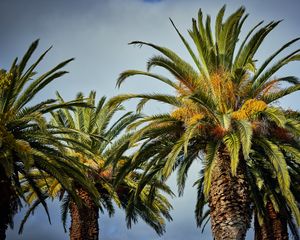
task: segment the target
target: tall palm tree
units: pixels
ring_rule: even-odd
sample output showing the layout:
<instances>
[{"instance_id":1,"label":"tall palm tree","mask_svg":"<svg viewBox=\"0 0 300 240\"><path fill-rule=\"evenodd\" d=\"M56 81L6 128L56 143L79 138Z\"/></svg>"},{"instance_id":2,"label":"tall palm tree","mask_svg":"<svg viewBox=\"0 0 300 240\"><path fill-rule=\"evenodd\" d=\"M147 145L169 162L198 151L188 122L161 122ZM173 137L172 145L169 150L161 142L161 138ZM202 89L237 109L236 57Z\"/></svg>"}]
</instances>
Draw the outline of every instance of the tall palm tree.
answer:
<instances>
[{"instance_id":1,"label":"tall palm tree","mask_svg":"<svg viewBox=\"0 0 300 240\"><path fill-rule=\"evenodd\" d=\"M299 121L285 115L282 109L273 105L275 101L300 89L300 84L297 78L293 76L275 78L274 74L287 64L300 59L299 48L272 64L274 59L291 45L299 40L299 38L291 40L270 56L257 69L255 56L265 38L280 22L271 22L265 25L261 22L252 28L238 47L241 29L248 16L242 6L224 21L225 5L216 16L214 37L211 28L211 19L209 15L204 22L202 11L198 12L198 21L193 19L192 28L189 33L194 43L197 55L171 21L174 27L193 60L194 67L170 49L146 42L137 41L130 43L149 46L162 53L148 60L147 71L129 70L121 73L117 83L119 87L127 77L139 75L146 76L162 82L173 88L176 95L156 94L126 94L115 97L114 103L140 97L139 110L150 100L154 100L171 105L173 109L168 113L145 117L133 124L131 128L142 126L132 137L132 143L142 140L140 151L136 153L134 164L146 163L150 166L145 174L151 176L156 172L166 179L174 169L178 168L178 179L179 193L182 194L187 173L193 161L199 157L203 160L203 197L209 204L212 229L215 239L244 239L251 220L251 202L255 202L252 186L249 181L255 176L253 164L268 164L274 174L279 190L296 220L300 225L300 215L291 186L287 163L284 154L299 153L299 147L292 146L292 142L287 143L289 147L284 150L279 145L274 130L284 130L294 139L299 138ZM148 71L156 66L166 69L175 80ZM254 161L253 157L258 152L266 155L265 162Z\"/></svg>"},{"instance_id":2,"label":"tall palm tree","mask_svg":"<svg viewBox=\"0 0 300 240\"><path fill-rule=\"evenodd\" d=\"M54 177L63 185L65 189L73 189L69 180L69 176L76 176L79 182L96 193L92 185L88 183L79 165L70 158L65 158L63 144L56 138L57 129L50 127L46 121L44 115L55 109L62 108L69 108L73 106L84 106L87 104L77 101L73 101L62 104L53 99L49 99L39 103L30 105L30 101L47 85L51 82L67 73L61 69L73 59L66 60L40 76L36 76L36 68L50 49L44 52L31 66L27 67L28 62L38 45L38 41L34 41L21 60L15 59L10 69L0 71L0 190L1 194L0 207L0 240L5 239L5 233L9 224L12 226L14 215L21 206L21 200L24 196L20 184L20 173L25 178L34 190L46 210L47 208L43 194L37 186L35 181L31 178L30 172L33 167L42 173L46 173Z\"/></svg>"},{"instance_id":3,"label":"tall palm tree","mask_svg":"<svg viewBox=\"0 0 300 240\"><path fill-rule=\"evenodd\" d=\"M96 187L99 193L99 204L93 200L88 192L76 183L76 179L74 179L74 187L78 195L81 199L83 203L79 204L73 201L69 194L63 194L68 192L63 189L59 182L51 177L46 178L38 174L34 173L36 179L38 179L39 187L44 190L45 194L52 198L64 195L62 202L62 214L64 226L68 210L70 211L71 218L70 239L75 240L83 239L86 240L94 240L99 238L98 214L99 208L102 212L105 208L111 216L114 212L113 201L120 207L125 209L128 228L137 221L138 215L155 230L158 234L162 234L165 230L165 219L171 220L169 213L171 206L166 199L160 192L172 193L166 185L157 179L152 179L136 198L135 194L142 169L134 171L122 176L122 181L116 186L114 186L114 178L119 174L119 170L127 167L129 157L123 154L127 150L131 133L122 134L124 129L131 123L138 119L140 116L136 114L126 113L113 122L112 119L122 109L122 106L111 107L103 96L96 105L96 92L91 92L87 101L88 105L94 106L94 108L85 108L77 107L73 109L73 113L68 110L62 110L52 113L52 124L61 129L69 128L70 130L64 137L70 150L77 147L75 151L71 150L68 155L77 156L79 161L88 167L87 177L93 180ZM32 202L37 196L26 183L24 190L27 192L27 201ZM112 160L116 159L115 166L105 163L108 159ZM34 203L24 220L26 220L30 213L36 206ZM83 100L82 93L75 98L79 101ZM81 150L78 150L78 142L83 144ZM58 95L59 101L63 104L64 100ZM70 133L72 129L74 132Z\"/></svg>"}]
</instances>

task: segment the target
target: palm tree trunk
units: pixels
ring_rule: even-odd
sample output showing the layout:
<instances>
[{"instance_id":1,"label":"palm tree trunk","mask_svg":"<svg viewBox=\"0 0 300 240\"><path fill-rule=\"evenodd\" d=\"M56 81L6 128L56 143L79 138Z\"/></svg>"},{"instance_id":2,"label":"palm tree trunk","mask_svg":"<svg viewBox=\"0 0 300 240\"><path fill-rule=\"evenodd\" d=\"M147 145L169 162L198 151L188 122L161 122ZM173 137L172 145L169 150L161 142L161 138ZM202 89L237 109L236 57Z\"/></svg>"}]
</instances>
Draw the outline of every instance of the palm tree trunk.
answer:
<instances>
[{"instance_id":1,"label":"palm tree trunk","mask_svg":"<svg viewBox=\"0 0 300 240\"><path fill-rule=\"evenodd\" d=\"M255 240L288 240L288 236L287 223L286 219L279 213L276 212L274 208L272 203L269 201L266 206L267 216L269 221L261 226L259 224L257 218L255 218Z\"/></svg>"},{"instance_id":2,"label":"palm tree trunk","mask_svg":"<svg viewBox=\"0 0 300 240\"><path fill-rule=\"evenodd\" d=\"M209 196L209 201L210 211L212 230L215 240L240 240L245 239L246 233L250 226L251 218L251 212L249 190L244 174L243 173L242 162L241 160L235 177L231 176L230 157L225 151L219 151L219 157L212 173L212 178Z\"/></svg>"},{"instance_id":3,"label":"palm tree trunk","mask_svg":"<svg viewBox=\"0 0 300 240\"><path fill-rule=\"evenodd\" d=\"M99 232L98 219L99 217L98 208L91 197L86 191L81 188L77 188L77 193L80 198L82 202L81 206L78 206L73 200L70 204L71 223L70 230L70 240L99 240Z\"/></svg>"},{"instance_id":4,"label":"palm tree trunk","mask_svg":"<svg viewBox=\"0 0 300 240\"><path fill-rule=\"evenodd\" d=\"M12 218L17 211L17 205L15 197L15 193L11 185L11 181L10 180L6 175L4 170L1 166L0 169L0 191L1 195L0 200L0 240L5 240L6 236L6 231L8 227L12 222Z\"/></svg>"},{"instance_id":5,"label":"palm tree trunk","mask_svg":"<svg viewBox=\"0 0 300 240\"><path fill-rule=\"evenodd\" d=\"M0 183L0 190L1 194L0 203L0 240L5 240L6 236L6 231L8 227L10 221L9 218L10 214L9 212L10 206L9 202L10 196L9 191L9 187L6 181L1 178Z\"/></svg>"}]
</instances>

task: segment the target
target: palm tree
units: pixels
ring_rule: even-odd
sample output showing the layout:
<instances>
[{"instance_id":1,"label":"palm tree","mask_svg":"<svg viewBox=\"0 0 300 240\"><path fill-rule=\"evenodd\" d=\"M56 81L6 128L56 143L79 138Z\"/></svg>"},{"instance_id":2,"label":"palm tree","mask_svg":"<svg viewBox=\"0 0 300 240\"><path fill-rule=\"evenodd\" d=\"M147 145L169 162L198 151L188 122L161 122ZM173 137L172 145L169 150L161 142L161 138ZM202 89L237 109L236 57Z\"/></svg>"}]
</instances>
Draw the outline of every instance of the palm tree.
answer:
<instances>
[{"instance_id":1,"label":"palm tree","mask_svg":"<svg viewBox=\"0 0 300 240\"><path fill-rule=\"evenodd\" d=\"M288 239L288 226L291 234L293 235L293 239L297 240L300 239L297 226L294 221L294 216L286 200L279 190L278 183L274 177L274 170L270 164L266 163L267 159L257 159L263 156L257 156L252 156L256 161L260 161L260 165L256 166L252 169L248 179L250 181L252 198L254 199L254 221L255 239L260 240L275 239L273 240ZM203 193L203 174L200 179L196 183L198 190L198 195L195 213L198 226L204 229L209 220L209 215L210 211L208 208L203 214L203 208L207 203L205 200ZM293 184L291 189L299 207L299 178L297 172L293 170L300 167L293 163L298 160L290 156L285 156L288 166L289 173Z\"/></svg>"},{"instance_id":2,"label":"palm tree","mask_svg":"<svg viewBox=\"0 0 300 240\"><path fill-rule=\"evenodd\" d=\"M68 110L60 110L52 113L52 125L65 130L67 127L70 131L64 136L69 149L77 149L76 151L70 150L68 154L77 157L79 161L88 167L87 177L92 179L99 193L98 203L90 196L89 192L76 183L76 179L74 179L74 187L78 195L82 201L82 205L73 201L72 197L63 188L58 182L50 176L46 178L37 173L34 174L40 188L44 190L45 194L52 198L57 197L62 198L62 218L65 227L66 217L69 209L71 217L70 239L75 240L83 239L86 240L94 240L99 238L99 231L98 220L99 216L98 211L106 209L111 216L114 212L113 201L120 207L124 208L126 212L127 227L130 227L132 223L136 222L139 216L154 229L158 234L162 234L165 230L165 219L171 220L169 213L171 206L166 199L160 192L162 191L172 195L172 193L166 185L157 179L152 179L142 191L136 197L136 190L141 174L142 168L137 171L133 171L126 175L122 175L122 180L114 187L114 179L116 176L120 177L119 170L127 167L129 157L123 154L127 150L131 133L121 134L126 127L140 117L138 114L126 113L120 117L112 124L111 119L124 108L121 106L111 107L104 96L99 100L98 104L95 104L96 92L91 92L87 101L88 105L94 106L94 108L84 108L78 107L74 108L73 114ZM24 190L27 194L27 202L30 203L36 198L36 194L32 190L25 181ZM29 214L37 205L33 204L23 222L24 224ZM84 100L82 94L78 94L76 100L80 101ZM108 161L115 160L115 166L105 163ZM60 103L64 105L64 100L58 95ZM82 143L81 150L78 149L78 143ZM73 134L69 132L73 130ZM23 227L22 223L21 232Z\"/></svg>"},{"instance_id":3,"label":"palm tree","mask_svg":"<svg viewBox=\"0 0 300 240\"><path fill-rule=\"evenodd\" d=\"M176 95L156 94L126 94L115 97L111 104L134 98L141 98L137 109L141 110L150 99L171 105L173 109L168 113L145 117L131 125L131 129L143 125L132 137L131 143L142 141L141 149L136 153L134 164L145 164L149 166L144 175L152 176L156 172L164 178L168 177L174 169L178 168L178 181L179 193L182 194L187 173L193 161L199 157L203 160L203 182L201 189L204 198L209 204L212 229L215 239L244 239L251 220L251 202L257 204L251 179L257 181L254 166L259 167L263 164L268 164L278 185L278 189L296 220L300 225L300 216L294 193L291 189L291 180L285 155L299 154L299 147L288 141L287 148L282 149L274 130L284 131L294 140L299 137L299 121L285 115L283 110L272 103L300 89L300 84L297 78L293 76L275 78L274 74L287 64L300 59L299 48L271 65L274 59L291 45L299 40L299 38L291 40L270 56L257 69L255 56L265 38L280 22L271 22L263 26L261 22L252 28L238 47L241 29L247 17L242 6L224 21L225 5L216 16L214 37L211 28L211 19L208 15L204 23L201 9L198 14L198 21L193 19L192 29L188 31L197 51L197 55L171 21L192 58L196 69L170 49L146 42L137 41L130 43L149 46L162 53L148 60L147 71L129 70L121 73L117 83L119 87L126 78L137 75L147 76L162 82L175 89ZM166 69L175 80L148 71L155 66ZM256 153L265 154L264 162L254 159ZM281 83L286 88L280 88Z\"/></svg>"},{"instance_id":4,"label":"palm tree","mask_svg":"<svg viewBox=\"0 0 300 240\"><path fill-rule=\"evenodd\" d=\"M47 72L37 77L35 70L46 54L50 49L46 50L31 66L26 67L28 62L38 45L38 41L34 41L21 60L15 59L10 69L0 71L0 181L0 190L1 194L0 207L0 240L5 239L6 235L5 233L9 224L12 226L14 215L21 206L21 200L24 196L20 183L20 173L25 178L35 192L47 212L48 211L43 194L37 186L35 180L31 178L30 173L33 167L42 173L46 173L56 178L65 189L72 189L71 183L68 176L76 176L80 182L93 193L93 185L88 183L79 165L74 163L72 159L64 156L65 151L61 142L56 138L57 129L50 127L46 121L44 115L53 110L60 108L69 108L73 106L84 106L87 104L77 101L73 101L60 104L55 100L51 99L29 106L30 101L47 85L51 82L67 73L61 69L73 59L67 60L59 64Z\"/></svg>"},{"instance_id":5,"label":"palm tree","mask_svg":"<svg viewBox=\"0 0 300 240\"><path fill-rule=\"evenodd\" d=\"M293 239L300 240L298 228L294 221L294 216L284 197L278 189L280 188L274 176L274 170L267 160L266 156L255 154L257 155L252 155L253 162L252 169L249 177L251 188L252 197L255 201L254 208L254 221L255 239L260 240L275 239L273 240L288 239L289 234L287 226L289 226L289 232L293 235ZM210 211L208 208L203 214L203 206L207 204L204 198L203 191L203 174L200 179L195 183L198 189L198 195L196 208L195 212L198 226L204 229L209 220L209 215ZM296 164L299 158L294 155L289 154L284 156L287 162L289 174L292 182L291 190L299 207L299 179L299 174L298 174L300 165ZM284 148L291 144L291 139L287 140L287 134L281 131L280 135L279 135L281 143L277 143ZM255 166L255 162L259 162L259 165ZM293 143L297 145L300 143Z\"/></svg>"},{"instance_id":6,"label":"palm tree","mask_svg":"<svg viewBox=\"0 0 300 240\"><path fill-rule=\"evenodd\" d=\"M290 231L295 239L300 239L299 233L297 226L294 222L294 216L288 203L288 200L281 193L279 184L274 180L274 170L268 164L261 164L255 167L254 175L256 173L257 185L257 192L262 196L260 196L262 204L256 204L256 208L263 208L259 205L264 205L264 209L257 209L255 213L259 216L255 216L255 239L259 240L264 239L288 239L288 225ZM299 205L299 176L299 156L298 151L300 145L298 139L292 139L288 131L281 129L274 128L276 138L272 138L281 149L287 164L287 168L291 181L291 191L294 196L298 207ZM260 214L256 213L261 211L264 210L266 218L263 222ZM289 115L289 112L284 114ZM266 156L262 157L266 159ZM264 163L267 161L263 160Z\"/></svg>"}]
</instances>

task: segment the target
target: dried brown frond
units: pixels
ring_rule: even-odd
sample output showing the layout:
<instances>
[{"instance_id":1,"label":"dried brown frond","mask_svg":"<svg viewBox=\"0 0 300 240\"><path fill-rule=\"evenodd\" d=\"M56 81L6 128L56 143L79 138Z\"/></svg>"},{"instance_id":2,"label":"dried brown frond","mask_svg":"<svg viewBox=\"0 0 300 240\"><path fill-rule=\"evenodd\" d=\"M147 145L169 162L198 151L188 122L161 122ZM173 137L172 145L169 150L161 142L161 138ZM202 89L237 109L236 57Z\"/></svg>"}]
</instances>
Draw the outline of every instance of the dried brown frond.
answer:
<instances>
[{"instance_id":1,"label":"dried brown frond","mask_svg":"<svg viewBox=\"0 0 300 240\"><path fill-rule=\"evenodd\" d=\"M211 132L213 136L217 139L220 139L224 137L227 131L226 129L219 125L218 125L214 127Z\"/></svg>"},{"instance_id":2,"label":"dried brown frond","mask_svg":"<svg viewBox=\"0 0 300 240\"><path fill-rule=\"evenodd\" d=\"M242 78L239 82L239 84L236 90L237 92L236 94L241 98L247 97L248 94L252 87L252 82L250 76L250 75L247 71L242 77Z\"/></svg>"},{"instance_id":3,"label":"dried brown frond","mask_svg":"<svg viewBox=\"0 0 300 240\"><path fill-rule=\"evenodd\" d=\"M187 96L192 94L192 91L183 84L180 82L179 81L177 92L179 96Z\"/></svg>"},{"instance_id":4,"label":"dried brown frond","mask_svg":"<svg viewBox=\"0 0 300 240\"><path fill-rule=\"evenodd\" d=\"M276 128L272 129L272 133L279 139L283 141L290 141L293 137L287 129L279 127L274 127Z\"/></svg>"},{"instance_id":5,"label":"dried brown frond","mask_svg":"<svg viewBox=\"0 0 300 240\"><path fill-rule=\"evenodd\" d=\"M261 125L260 121L253 121L252 123L251 121L251 125L254 132L260 132Z\"/></svg>"},{"instance_id":6,"label":"dried brown frond","mask_svg":"<svg viewBox=\"0 0 300 240\"><path fill-rule=\"evenodd\" d=\"M280 85L277 79L270 81L264 85L264 90L263 88L262 95L264 96L270 93L272 93L276 92L280 90Z\"/></svg>"},{"instance_id":7,"label":"dried brown frond","mask_svg":"<svg viewBox=\"0 0 300 240\"><path fill-rule=\"evenodd\" d=\"M182 78L178 79L180 78L176 79L179 81L179 85L185 86L183 87L187 89L191 92L195 92L198 87L198 81L194 79L196 77L192 74L188 73L187 72L185 78Z\"/></svg>"}]
</instances>

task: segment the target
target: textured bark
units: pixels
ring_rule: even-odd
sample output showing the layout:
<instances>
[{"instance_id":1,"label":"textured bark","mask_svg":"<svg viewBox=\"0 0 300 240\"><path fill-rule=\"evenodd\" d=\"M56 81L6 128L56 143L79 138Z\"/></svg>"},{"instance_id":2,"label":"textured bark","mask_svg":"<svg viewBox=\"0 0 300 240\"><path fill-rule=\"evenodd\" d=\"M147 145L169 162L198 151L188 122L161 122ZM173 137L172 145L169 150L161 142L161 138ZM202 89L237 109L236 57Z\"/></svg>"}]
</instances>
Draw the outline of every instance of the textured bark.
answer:
<instances>
[{"instance_id":1,"label":"textured bark","mask_svg":"<svg viewBox=\"0 0 300 240\"><path fill-rule=\"evenodd\" d=\"M242 161L241 160L235 177L231 176L230 157L226 152L219 152L219 158L213 170L211 185L209 196L209 201L210 211L212 230L215 240L240 240L245 239L246 233L250 226L251 218L251 212L249 191L245 176L243 173Z\"/></svg>"},{"instance_id":2,"label":"textured bark","mask_svg":"<svg viewBox=\"0 0 300 240\"><path fill-rule=\"evenodd\" d=\"M99 231L98 220L99 216L98 209L94 202L87 192L81 188L77 188L77 193L80 198L82 202L81 206L78 206L73 200L70 204L71 221L70 232L70 240L98 240Z\"/></svg>"},{"instance_id":3,"label":"textured bark","mask_svg":"<svg viewBox=\"0 0 300 240\"><path fill-rule=\"evenodd\" d=\"M9 218L10 213L9 211L10 207L9 200L10 199L9 192L9 187L6 181L2 180L1 179L0 186L1 197L0 202L0 240L4 240L6 237L6 231L8 227L10 221Z\"/></svg>"},{"instance_id":4,"label":"textured bark","mask_svg":"<svg viewBox=\"0 0 300 240\"><path fill-rule=\"evenodd\" d=\"M268 202L266 206L267 215L268 219L268 223L264 223L261 227L259 224L257 220L257 218L255 222L255 240L288 240L288 236L287 223L286 219L279 213L276 212L271 202Z\"/></svg>"}]
</instances>

